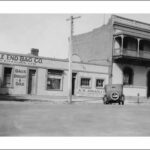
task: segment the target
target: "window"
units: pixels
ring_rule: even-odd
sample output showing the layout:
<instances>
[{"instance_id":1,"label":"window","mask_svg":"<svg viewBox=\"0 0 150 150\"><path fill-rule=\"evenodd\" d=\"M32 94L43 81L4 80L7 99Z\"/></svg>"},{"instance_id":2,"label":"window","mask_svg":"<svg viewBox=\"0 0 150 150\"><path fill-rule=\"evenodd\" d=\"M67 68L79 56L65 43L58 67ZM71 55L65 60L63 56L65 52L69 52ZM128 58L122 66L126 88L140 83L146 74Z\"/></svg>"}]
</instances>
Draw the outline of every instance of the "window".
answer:
<instances>
[{"instance_id":1,"label":"window","mask_svg":"<svg viewBox=\"0 0 150 150\"><path fill-rule=\"evenodd\" d=\"M123 84L126 85L132 85L133 83L133 70L131 68L127 67L125 69L124 67L123 74Z\"/></svg>"},{"instance_id":2,"label":"window","mask_svg":"<svg viewBox=\"0 0 150 150\"><path fill-rule=\"evenodd\" d=\"M47 85L47 90L61 90L62 88L62 81L63 71L59 70L56 70L48 69Z\"/></svg>"},{"instance_id":3,"label":"window","mask_svg":"<svg viewBox=\"0 0 150 150\"><path fill-rule=\"evenodd\" d=\"M8 67L6 67L4 68L4 72L3 85L5 87L9 87L7 88L12 87L12 68Z\"/></svg>"},{"instance_id":4,"label":"window","mask_svg":"<svg viewBox=\"0 0 150 150\"><path fill-rule=\"evenodd\" d=\"M103 88L104 86L104 79L96 79L96 88Z\"/></svg>"},{"instance_id":5,"label":"window","mask_svg":"<svg viewBox=\"0 0 150 150\"><path fill-rule=\"evenodd\" d=\"M81 78L81 85L80 83L81 87L90 87L90 83L91 79L89 78Z\"/></svg>"},{"instance_id":6,"label":"window","mask_svg":"<svg viewBox=\"0 0 150 150\"><path fill-rule=\"evenodd\" d=\"M56 79L58 78L54 79L56 78L48 78L47 87L49 89L55 89L59 90L60 89L61 79Z\"/></svg>"}]
</instances>

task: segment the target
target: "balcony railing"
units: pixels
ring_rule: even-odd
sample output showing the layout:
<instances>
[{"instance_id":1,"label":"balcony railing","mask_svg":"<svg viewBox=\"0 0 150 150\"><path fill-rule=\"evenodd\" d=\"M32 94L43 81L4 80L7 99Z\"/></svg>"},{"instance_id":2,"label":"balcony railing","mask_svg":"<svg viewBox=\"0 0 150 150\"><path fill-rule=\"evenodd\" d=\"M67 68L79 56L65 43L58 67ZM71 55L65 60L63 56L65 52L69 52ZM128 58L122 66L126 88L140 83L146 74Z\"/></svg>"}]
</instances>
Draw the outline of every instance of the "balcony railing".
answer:
<instances>
[{"instance_id":1,"label":"balcony railing","mask_svg":"<svg viewBox=\"0 0 150 150\"><path fill-rule=\"evenodd\" d=\"M139 52L135 50L127 49L122 49L124 50L118 49L114 49L113 54L113 56L127 56L136 58L137 56L137 58L150 59L150 51L145 51L139 50Z\"/></svg>"},{"instance_id":2,"label":"balcony railing","mask_svg":"<svg viewBox=\"0 0 150 150\"><path fill-rule=\"evenodd\" d=\"M147 59L150 59L150 52L148 51L140 51L139 53L139 57Z\"/></svg>"}]
</instances>

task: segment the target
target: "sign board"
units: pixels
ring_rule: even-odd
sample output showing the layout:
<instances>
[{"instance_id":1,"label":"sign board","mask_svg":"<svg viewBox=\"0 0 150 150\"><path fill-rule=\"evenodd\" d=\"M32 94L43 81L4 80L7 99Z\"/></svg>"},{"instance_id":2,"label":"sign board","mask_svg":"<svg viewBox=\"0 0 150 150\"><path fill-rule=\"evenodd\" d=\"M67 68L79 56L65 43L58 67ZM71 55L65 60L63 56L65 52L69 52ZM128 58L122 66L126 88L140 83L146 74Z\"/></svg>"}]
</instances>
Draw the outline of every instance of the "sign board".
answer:
<instances>
[{"instance_id":1,"label":"sign board","mask_svg":"<svg viewBox=\"0 0 150 150\"><path fill-rule=\"evenodd\" d=\"M14 71L14 75L12 76L14 76L13 80L14 78L13 82L14 80L14 91L15 89L14 93L19 94L26 94L27 80L27 68L25 67L15 66Z\"/></svg>"},{"instance_id":2,"label":"sign board","mask_svg":"<svg viewBox=\"0 0 150 150\"><path fill-rule=\"evenodd\" d=\"M40 67L53 68L57 68L62 69L60 70L66 69L68 68L68 64L66 60L65 61L61 59L55 59L46 57L42 57L36 56L37 57L30 55L23 55L13 54L13 53L11 54L0 52L0 64L8 64L22 66L29 66Z\"/></svg>"},{"instance_id":3,"label":"sign board","mask_svg":"<svg viewBox=\"0 0 150 150\"><path fill-rule=\"evenodd\" d=\"M105 92L104 88L100 89L87 89L81 88L77 90L76 93L77 96L84 96L97 97L103 97L105 93Z\"/></svg>"},{"instance_id":4,"label":"sign board","mask_svg":"<svg viewBox=\"0 0 150 150\"><path fill-rule=\"evenodd\" d=\"M8 54L4 54L0 53L0 64L1 62L4 63L10 63L20 65L31 65L42 64L43 62L42 63L42 58L29 56L23 56Z\"/></svg>"}]
</instances>

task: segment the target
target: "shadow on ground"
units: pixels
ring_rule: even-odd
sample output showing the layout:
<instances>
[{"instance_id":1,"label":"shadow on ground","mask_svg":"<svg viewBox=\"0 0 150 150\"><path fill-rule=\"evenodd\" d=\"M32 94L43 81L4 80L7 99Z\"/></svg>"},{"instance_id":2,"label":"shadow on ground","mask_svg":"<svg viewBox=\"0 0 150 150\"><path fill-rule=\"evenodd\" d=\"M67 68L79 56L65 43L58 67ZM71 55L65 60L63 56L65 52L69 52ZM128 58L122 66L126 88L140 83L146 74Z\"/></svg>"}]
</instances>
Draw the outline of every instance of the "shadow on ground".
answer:
<instances>
[{"instance_id":1,"label":"shadow on ground","mask_svg":"<svg viewBox=\"0 0 150 150\"><path fill-rule=\"evenodd\" d=\"M0 101L20 101L21 102L28 101L30 100L24 97L18 96L14 96L6 94L4 95L0 95Z\"/></svg>"}]
</instances>

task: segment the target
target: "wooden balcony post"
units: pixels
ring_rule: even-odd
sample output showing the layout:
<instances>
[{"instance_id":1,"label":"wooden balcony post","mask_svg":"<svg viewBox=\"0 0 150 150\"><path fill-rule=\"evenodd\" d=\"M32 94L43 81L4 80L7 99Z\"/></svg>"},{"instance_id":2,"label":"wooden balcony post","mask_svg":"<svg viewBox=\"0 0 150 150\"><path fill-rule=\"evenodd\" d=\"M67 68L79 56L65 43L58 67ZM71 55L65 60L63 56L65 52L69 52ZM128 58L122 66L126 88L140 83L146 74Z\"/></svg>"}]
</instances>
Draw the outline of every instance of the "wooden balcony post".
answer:
<instances>
[{"instance_id":1,"label":"wooden balcony post","mask_svg":"<svg viewBox=\"0 0 150 150\"><path fill-rule=\"evenodd\" d=\"M139 49L140 41L142 39L138 38L137 40L138 42L137 50L137 54L138 58L140 54L140 47Z\"/></svg>"},{"instance_id":2,"label":"wooden balcony post","mask_svg":"<svg viewBox=\"0 0 150 150\"><path fill-rule=\"evenodd\" d=\"M121 56L123 53L123 47L124 39L124 35L121 35Z\"/></svg>"},{"instance_id":3,"label":"wooden balcony post","mask_svg":"<svg viewBox=\"0 0 150 150\"><path fill-rule=\"evenodd\" d=\"M112 55L114 53L115 47L115 37L113 37L112 50L113 48Z\"/></svg>"}]
</instances>

